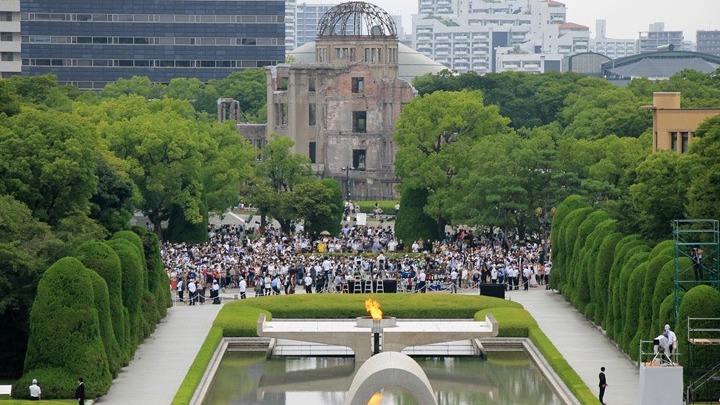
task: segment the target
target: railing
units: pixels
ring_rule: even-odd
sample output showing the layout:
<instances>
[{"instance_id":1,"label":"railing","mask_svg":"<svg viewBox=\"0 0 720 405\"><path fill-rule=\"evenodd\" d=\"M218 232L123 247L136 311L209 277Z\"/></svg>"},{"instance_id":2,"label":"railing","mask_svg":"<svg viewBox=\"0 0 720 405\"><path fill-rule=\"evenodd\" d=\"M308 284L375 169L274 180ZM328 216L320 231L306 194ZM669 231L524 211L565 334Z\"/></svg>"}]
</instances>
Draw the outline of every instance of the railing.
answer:
<instances>
[{"instance_id":1,"label":"railing","mask_svg":"<svg viewBox=\"0 0 720 405\"><path fill-rule=\"evenodd\" d=\"M676 366L678 363L678 357L680 354L676 352L668 353L659 347L656 350L656 343L655 339L650 341L640 341L639 346L639 354L637 363L638 369L641 365L650 366Z\"/></svg>"},{"instance_id":2,"label":"railing","mask_svg":"<svg viewBox=\"0 0 720 405\"><path fill-rule=\"evenodd\" d=\"M686 403L690 403L693 399L695 391L702 387L704 385L711 380L713 380L716 375L720 374L720 362L710 370L687 386L686 391Z\"/></svg>"}]
</instances>

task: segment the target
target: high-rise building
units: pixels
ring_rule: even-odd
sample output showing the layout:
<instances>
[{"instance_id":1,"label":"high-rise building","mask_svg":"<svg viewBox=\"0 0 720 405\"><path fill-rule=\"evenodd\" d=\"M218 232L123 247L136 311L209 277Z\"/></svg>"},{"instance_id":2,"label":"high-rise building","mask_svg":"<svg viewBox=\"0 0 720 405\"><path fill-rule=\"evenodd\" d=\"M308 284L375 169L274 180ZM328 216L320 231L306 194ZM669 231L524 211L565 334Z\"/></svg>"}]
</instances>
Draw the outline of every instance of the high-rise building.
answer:
<instances>
[{"instance_id":1,"label":"high-rise building","mask_svg":"<svg viewBox=\"0 0 720 405\"><path fill-rule=\"evenodd\" d=\"M533 72L560 70L560 62L565 55L589 51L589 27L566 22L566 5L553 0L498 0L494 2L479 0L419 0L419 14L413 16L413 45L418 51L459 72L472 70L481 73L511 70Z\"/></svg>"},{"instance_id":2,"label":"high-rise building","mask_svg":"<svg viewBox=\"0 0 720 405\"><path fill-rule=\"evenodd\" d=\"M710 31L702 30L698 30L696 35L697 47L697 52L711 54L711 55L720 56L720 30L714 30Z\"/></svg>"},{"instance_id":3,"label":"high-rise building","mask_svg":"<svg viewBox=\"0 0 720 405\"><path fill-rule=\"evenodd\" d=\"M20 11L20 0L0 0L0 78L7 77L21 73L21 34Z\"/></svg>"},{"instance_id":4,"label":"high-rise building","mask_svg":"<svg viewBox=\"0 0 720 405\"><path fill-rule=\"evenodd\" d=\"M109 82L134 76L148 76L153 82L166 83L177 77L197 78L202 81L225 78L231 73L244 68L274 65L284 60L285 18L285 2L277 0L250 0L234 1L212 0L150 0L131 2L112 0L77 1L65 0L22 0L22 71L26 75L56 74L59 82L72 84L85 89L99 89Z\"/></svg>"},{"instance_id":5,"label":"high-rise building","mask_svg":"<svg viewBox=\"0 0 720 405\"><path fill-rule=\"evenodd\" d=\"M636 54L636 39L619 39L607 38L606 29L606 20L600 19L596 21L596 28L595 37L590 42L590 51L604 55L612 59L615 59Z\"/></svg>"},{"instance_id":6,"label":"high-rise building","mask_svg":"<svg viewBox=\"0 0 720 405\"><path fill-rule=\"evenodd\" d=\"M667 48L669 50L683 50L683 43L684 39L682 31L664 31L664 23L660 22L650 24L648 31L640 31L637 43L636 53L642 53L653 52Z\"/></svg>"},{"instance_id":7,"label":"high-rise building","mask_svg":"<svg viewBox=\"0 0 720 405\"><path fill-rule=\"evenodd\" d=\"M294 49L308 42L316 41L318 24L324 14L335 5L329 4L311 4L303 3L296 6L296 20L295 39L293 49Z\"/></svg>"}]
</instances>

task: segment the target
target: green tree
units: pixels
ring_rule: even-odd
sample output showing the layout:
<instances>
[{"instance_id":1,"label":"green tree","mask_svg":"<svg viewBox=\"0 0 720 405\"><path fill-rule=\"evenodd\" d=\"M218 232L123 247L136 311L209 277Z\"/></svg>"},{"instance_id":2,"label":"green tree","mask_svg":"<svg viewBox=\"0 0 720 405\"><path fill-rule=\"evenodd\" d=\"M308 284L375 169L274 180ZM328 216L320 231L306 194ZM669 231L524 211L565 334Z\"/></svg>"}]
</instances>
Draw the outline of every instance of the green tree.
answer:
<instances>
[{"instance_id":1,"label":"green tree","mask_svg":"<svg viewBox=\"0 0 720 405\"><path fill-rule=\"evenodd\" d=\"M720 115L707 120L699 126L696 132L696 137L690 151L691 156L686 167L687 175L690 180L687 197L687 214L689 218L720 218Z\"/></svg>"},{"instance_id":2,"label":"green tree","mask_svg":"<svg viewBox=\"0 0 720 405\"><path fill-rule=\"evenodd\" d=\"M164 86L160 84L154 84L148 77L142 76L134 76L130 79L120 78L115 82L107 84L100 93L101 97L106 98L117 98L123 95L137 95L147 99L158 99L162 97L165 92Z\"/></svg>"},{"instance_id":3,"label":"green tree","mask_svg":"<svg viewBox=\"0 0 720 405\"><path fill-rule=\"evenodd\" d=\"M90 207L89 200L97 188L95 148L96 140L90 128L76 116L54 112L27 109L21 113L10 118L0 124L0 194L9 194L26 204L37 218L52 225L56 224L64 217L76 212L88 213Z\"/></svg>"},{"instance_id":4,"label":"green tree","mask_svg":"<svg viewBox=\"0 0 720 405\"><path fill-rule=\"evenodd\" d=\"M413 189L405 188L401 194L400 203L400 207L395 224L395 234L398 240L403 241L408 244L419 239L425 240L435 240L439 239L437 222L423 211L423 207L427 204L428 194L427 190L422 188L418 189Z\"/></svg>"},{"instance_id":5,"label":"green tree","mask_svg":"<svg viewBox=\"0 0 720 405\"><path fill-rule=\"evenodd\" d=\"M264 68L251 68L231 73L227 78L220 80L212 80L207 84L216 88L221 98L222 97L232 98L239 101L242 113L247 118L248 122L261 123L266 122L267 84L267 80L266 73Z\"/></svg>"},{"instance_id":6,"label":"green tree","mask_svg":"<svg viewBox=\"0 0 720 405\"><path fill-rule=\"evenodd\" d=\"M471 152L475 142L481 137L511 133L507 119L499 115L497 107L484 105L482 93L476 91L448 92L439 91L420 97L414 98L404 109L396 124L394 138L399 148L396 155L395 172L403 181L403 187L414 189L425 188L429 193L427 213L438 221L439 229L443 229L449 218L447 210L450 201L456 194L451 193L453 180L462 170L466 169L472 157Z\"/></svg>"},{"instance_id":7,"label":"green tree","mask_svg":"<svg viewBox=\"0 0 720 405\"><path fill-rule=\"evenodd\" d=\"M676 219L685 219L685 212L687 188L690 179L684 179L682 166L683 156L673 152L669 151L653 153L638 166L636 171L637 175L634 184L629 187L629 197L635 213L635 217L639 225L640 232L647 240L658 241L667 238L671 235L672 221Z\"/></svg>"},{"instance_id":8,"label":"green tree","mask_svg":"<svg viewBox=\"0 0 720 405\"><path fill-rule=\"evenodd\" d=\"M16 115L20 112L21 104L21 98L17 94L13 86L6 80L0 79L0 114L4 114L8 116Z\"/></svg>"}]
</instances>

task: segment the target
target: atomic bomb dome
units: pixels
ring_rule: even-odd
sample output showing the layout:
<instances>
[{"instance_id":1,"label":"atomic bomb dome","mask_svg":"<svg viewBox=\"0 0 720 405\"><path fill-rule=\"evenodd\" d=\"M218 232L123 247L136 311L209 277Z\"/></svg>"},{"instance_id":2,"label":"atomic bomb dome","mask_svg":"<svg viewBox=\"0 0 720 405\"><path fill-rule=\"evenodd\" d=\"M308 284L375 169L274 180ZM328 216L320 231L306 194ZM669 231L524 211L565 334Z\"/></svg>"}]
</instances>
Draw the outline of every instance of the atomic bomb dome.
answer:
<instances>
[{"instance_id":1,"label":"atomic bomb dome","mask_svg":"<svg viewBox=\"0 0 720 405\"><path fill-rule=\"evenodd\" d=\"M384 10L372 4L361 2L347 2L338 5L332 8L323 16L318 25L317 38L323 38L343 36L384 38L397 38L397 28L391 16Z\"/></svg>"}]
</instances>

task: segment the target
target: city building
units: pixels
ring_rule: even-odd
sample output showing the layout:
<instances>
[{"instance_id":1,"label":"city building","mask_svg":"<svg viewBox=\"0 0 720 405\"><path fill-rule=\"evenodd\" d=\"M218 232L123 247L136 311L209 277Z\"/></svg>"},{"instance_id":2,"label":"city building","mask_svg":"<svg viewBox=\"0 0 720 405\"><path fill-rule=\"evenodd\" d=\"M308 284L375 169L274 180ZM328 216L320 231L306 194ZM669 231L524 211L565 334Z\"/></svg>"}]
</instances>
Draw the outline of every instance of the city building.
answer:
<instances>
[{"instance_id":1,"label":"city building","mask_svg":"<svg viewBox=\"0 0 720 405\"><path fill-rule=\"evenodd\" d=\"M0 0L0 79L21 73L21 43L20 0Z\"/></svg>"},{"instance_id":2,"label":"city building","mask_svg":"<svg viewBox=\"0 0 720 405\"><path fill-rule=\"evenodd\" d=\"M720 114L720 108L681 108L681 92L655 92L653 96L653 105L648 107L653 113L653 152L668 150L684 153L688 151L698 125L707 119Z\"/></svg>"},{"instance_id":3,"label":"city building","mask_svg":"<svg viewBox=\"0 0 720 405\"><path fill-rule=\"evenodd\" d=\"M293 152L308 156L316 175L323 178L334 178L342 184L345 195L359 199L386 199L395 197L394 158L396 151L392 136L395 122L401 113L403 105L416 95L413 87L399 76L399 45L396 26L393 20L385 11L371 4L359 2L349 2L333 7L320 20L313 59L308 62L309 51L297 52L290 63L267 67L268 83L268 120L266 131L268 138L274 133L287 136L295 142ZM309 42L299 49L310 47Z\"/></svg>"},{"instance_id":4,"label":"city building","mask_svg":"<svg viewBox=\"0 0 720 405\"><path fill-rule=\"evenodd\" d=\"M564 57L562 63L561 71L566 72L572 72L592 76L602 77L602 65L612 59L607 56L599 53L591 52L587 52L585 53L580 53Z\"/></svg>"},{"instance_id":5,"label":"city building","mask_svg":"<svg viewBox=\"0 0 720 405\"><path fill-rule=\"evenodd\" d=\"M286 14L286 51L289 53L293 50L309 42L314 42L317 36L318 26L319 22L325 13L337 4L320 4L298 3L294 0L288 0ZM390 17L392 17L398 30L398 39L402 42L406 41L406 37L402 25L402 18L398 14ZM352 25L352 20L347 22Z\"/></svg>"},{"instance_id":6,"label":"city building","mask_svg":"<svg viewBox=\"0 0 720 405\"><path fill-rule=\"evenodd\" d=\"M542 72L559 70L563 56L589 51L589 27L566 22L566 5L553 0L498 0L494 2L479 0L419 0L419 14L413 15L413 47L423 54L459 72L474 71L481 73L508 71Z\"/></svg>"},{"instance_id":7,"label":"city building","mask_svg":"<svg viewBox=\"0 0 720 405\"><path fill-rule=\"evenodd\" d=\"M134 76L148 76L153 82L166 83L177 77L197 78L202 81L225 78L232 72L249 67L263 67L284 61L285 2L277 0L224 1L220 0L148 0L128 3L113 0L76 1L62 0L21 0L22 56L22 72L26 75L56 74L60 83L71 84L83 89L101 89L109 82Z\"/></svg>"},{"instance_id":8,"label":"city building","mask_svg":"<svg viewBox=\"0 0 720 405\"><path fill-rule=\"evenodd\" d=\"M648 31L640 31L637 43L636 53L642 53L655 52L659 50L683 50L684 40L683 31L664 31L664 23L660 22L656 23L650 24Z\"/></svg>"},{"instance_id":9,"label":"city building","mask_svg":"<svg viewBox=\"0 0 720 405\"><path fill-rule=\"evenodd\" d=\"M704 31L706 30L698 30L696 34L696 40L697 52L720 56L720 30Z\"/></svg>"},{"instance_id":10,"label":"city building","mask_svg":"<svg viewBox=\"0 0 720 405\"><path fill-rule=\"evenodd\" d=\"M683 51L656 51L658 52L643 53L613 60L606 62L602 65L603 76L612 79L619 79L630 80L634 78L645 78L653 80L660 80L667 79L679 72L687 69L707 73L713 72L720 67L720 57L702 53Z\"/></svg>"},{"instance_id":11,"label":"city building","mask_svg":"<svg viewBox=\"0 0 720 405\"><path fill-rule=\"evenodd\" d=\"M607 56L611 59L615 59L636 54L637 39L619 39L607 38L606 33L606 20L601 19L596 21L596 27L595 36L590 43L590 51Z\"/></svg>"}]
</instances>

